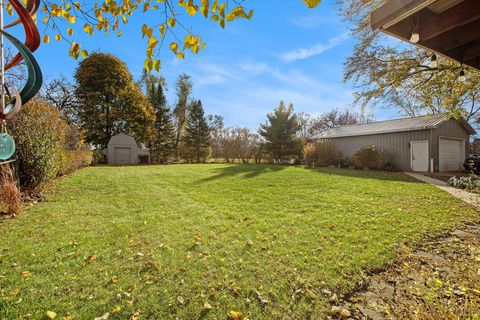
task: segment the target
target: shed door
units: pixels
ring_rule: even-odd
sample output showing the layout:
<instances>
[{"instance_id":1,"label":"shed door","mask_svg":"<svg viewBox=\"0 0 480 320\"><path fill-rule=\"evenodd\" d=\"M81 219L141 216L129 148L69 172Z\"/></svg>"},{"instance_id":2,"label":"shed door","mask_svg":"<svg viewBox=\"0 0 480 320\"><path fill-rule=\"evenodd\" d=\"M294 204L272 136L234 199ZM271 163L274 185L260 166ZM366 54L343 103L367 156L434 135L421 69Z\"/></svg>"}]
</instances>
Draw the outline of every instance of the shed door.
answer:
<instances>
[{"instance_id":1,"label":"shed door","mask_svg":"<svg viewBox=\"0 0 480 320\"><path fill-rule=\"evenodd\" d=\"M465 153L464 149L465 145L464 140L453 139L445 138L440 138L439 143L439 171L456 171L461 169L464 161Z\"/></svg>"},{"instance_id":2,"label":"shed door","mask_svg":"<svg viewBox=\"0 0 480 320\"><path fill-rule=\"evenodd\" d=\"M411 165L412 171L427 172L429 167L428 152L428 141L411 141Z\"/></svg>"},{"instance_id":3,"label":"shed door","mask_svg":"<svg viewBox=\"0 0 480 320\"><path fill-rule=\"evenodd\" d=\"M131 164L131 148L125 147L115 147L114 159L115 159L114 163L116 164L123 165Z\"/></svg>"}]
</instances>

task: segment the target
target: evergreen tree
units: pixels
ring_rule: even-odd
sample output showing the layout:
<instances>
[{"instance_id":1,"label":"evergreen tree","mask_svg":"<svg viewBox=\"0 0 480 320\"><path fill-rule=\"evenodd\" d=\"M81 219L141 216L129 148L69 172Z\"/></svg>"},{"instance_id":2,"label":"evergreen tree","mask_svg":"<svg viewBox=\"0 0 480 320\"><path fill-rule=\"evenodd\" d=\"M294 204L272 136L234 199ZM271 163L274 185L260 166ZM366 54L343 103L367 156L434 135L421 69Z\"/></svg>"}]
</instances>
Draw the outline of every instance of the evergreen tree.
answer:
<instances>
[{"instance_id":1,"label":"evergreen tree","mask_svg":"<svg viewBox=\"0 0 480 320\"><path fill-rule=\"evenodd\" d=\"M211 143L210 132L210 128L204 113L204 109L200 100L193 102L190 109L188 120L186 125L186 129L184 139L185 145L192 153L195 157L197 162L200 162L201 159L205 160L208 155Z\"/></svg>"},{"instance_id":2,"label":"evergreen tree","mask_svg":"<svg viewBox=\"0 0 480 320\"><path fill-rule=\"evenodd\" d=\"M300 144L296 133L300 130L300 127L297 116L293 112L293 106L291 103L287 108L282 100L279 107L272 113L267 115L268 122L260 126L259 133L266 141L265 146L265 150L272 155L274 159L279 160L285 159L292 156L297 156L300 148Z\"/></svg>"},{"instance_id":3,"label":"evergreen tree","mask_svg":"<svg viewBox=\"0 0 480 320\"><path fill-rule=\"evenodd\" d=\"M175 133L172 115L170 108L168 107L164 89L165 82L163 78L159 78L151 75L146 81L147 92L147 96L155 111L156 119L154 123L154 132L152 140L149 144L150 149L155 161L158 162L164 162L168 160L168 158L172 156L175 144Z\"/></svg>"}]
</instances>

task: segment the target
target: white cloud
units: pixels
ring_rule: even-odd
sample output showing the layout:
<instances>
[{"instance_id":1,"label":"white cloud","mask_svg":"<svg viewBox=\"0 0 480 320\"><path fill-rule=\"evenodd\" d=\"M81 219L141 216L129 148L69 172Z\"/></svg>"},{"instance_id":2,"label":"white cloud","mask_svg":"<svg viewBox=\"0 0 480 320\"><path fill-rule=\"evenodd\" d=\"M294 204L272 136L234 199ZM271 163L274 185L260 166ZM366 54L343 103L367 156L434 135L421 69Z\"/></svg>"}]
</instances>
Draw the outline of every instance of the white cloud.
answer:
<instances>
[{"instance_id":1,"label":"white cloud","mask_svg":"<svg viewBox=\"0 0 480 320\"><path fill-rule=\"evenodd\" d=\"M332 38L326 43L320 43L312 47L308 48L301 48L290 51L285 53L280 56L283 60L287 62L291 62L308 58L318 55L339 45L348 38L348 32L345 32L340 35Z\"/></svg>"},{"instance_id":2,"label":"white cloud","mask_svg":"<svg viewBox=\"0 0 480 320\"><path fill-rule=\"evenodd\" d=\"M311 70L303 70L287 66L275 67L269 62L252 60L240 61L226 61L220 58L196 61L188 71L194 83L194 97L201 98L207 113L224 115L226 125L245 126L255 129L266 120L266 114L278 106L280 100L294 104L296 111L302 111L315 115L325 112L334 108L344 108L353 102L353 96L350 88L342 84L340 75L334 72L322 77L317 77L318 72ZM173 89L169 93L169 101L175 101L175 93ZM175 75L184 70L174 69Z\"/></svg>"},{"instance_id":3,"label":"white cloud","mask_svg":"<svg viewBox=\"0 0 480 320\"><path fill-rule=\"evenodd\" d=\"M300 17L297 17L290 20L291 23L302 28L311 29L312 29L316 28L320 26L327 25L331 26L333 24L338 24L338 19L334 16L327 16L322 12L321 14L317 13L318 14L311 14Z\"/></svg>"}]
</instances>

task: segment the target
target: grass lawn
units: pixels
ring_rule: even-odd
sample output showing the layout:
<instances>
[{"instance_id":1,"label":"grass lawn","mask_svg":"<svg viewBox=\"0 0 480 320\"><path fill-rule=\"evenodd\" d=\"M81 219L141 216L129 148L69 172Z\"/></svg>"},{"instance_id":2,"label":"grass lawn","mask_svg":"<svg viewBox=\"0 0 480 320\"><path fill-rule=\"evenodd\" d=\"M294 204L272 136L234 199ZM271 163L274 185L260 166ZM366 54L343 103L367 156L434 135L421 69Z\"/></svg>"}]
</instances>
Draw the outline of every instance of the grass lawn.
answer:
<instances>
[{"instance_id":1,"label":"grass lawn","mask_svg":"<svg viewBox=\"0 0 480 320\"><path fill-rule=\"evenodd\" d=\"M402 243L410 242L426 231L435 231L475 217L475 210L440 190L402 175L333 169L312 170L298 167L239 165L183 165L179 166L109 167L86 168L59 182L47 201L22 212L16 219L4 220L0 226L0 319L46 319L46 311L55 311L58 320L69 315L74 319L91 319L110 313L110 319L127 319L132 316L147 319L225 319L229 310L241 311L252 319L319 319L330 309L327 299L320 291L326 288L341 295L353 287L367 270L379 268L393 261Z\"/></svg>"}]
</instances>

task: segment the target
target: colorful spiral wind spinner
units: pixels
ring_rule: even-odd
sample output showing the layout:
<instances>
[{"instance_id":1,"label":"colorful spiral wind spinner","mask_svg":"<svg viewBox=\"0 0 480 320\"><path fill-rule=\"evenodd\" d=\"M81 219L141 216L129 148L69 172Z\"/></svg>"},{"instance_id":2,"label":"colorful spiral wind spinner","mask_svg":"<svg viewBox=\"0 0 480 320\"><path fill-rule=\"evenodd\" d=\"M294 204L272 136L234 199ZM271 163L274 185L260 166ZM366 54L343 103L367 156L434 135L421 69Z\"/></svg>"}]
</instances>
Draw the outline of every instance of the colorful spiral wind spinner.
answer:
<instances>
[{"instance_id":1,"label":"colorful spiral wind spinner","mask_svg":"<svg viewBox=\"0 0 480 320\"><path fill-rule=\"evenodd\" d=\"M27 0L25 7L19 0L8 0L9 5L13 8L18 17L13 21L4 26L4 1L0 1L0 52L1 86L0 90L1 98L1 102L0 119L1 123L0 134L0 161L11 159L15 151L15 142L11 135L8 134L6 122L11 119L20 111L21 107L33 98L40 89L42 84L42 74L39 66L32 53L40 46L40 35L34 19L34 17L40 5L40 0ZM22 60L24 61L28 72L27 80L20 92L16 91L13 97L5 84L5 72L11 68L17 66ZM12 59L5 64L4 51L4 37L11 42L18 52ZM25 42L23 43L13 36L4 30L23 24L25 35Z\"/></svg>"}]
</instances>

